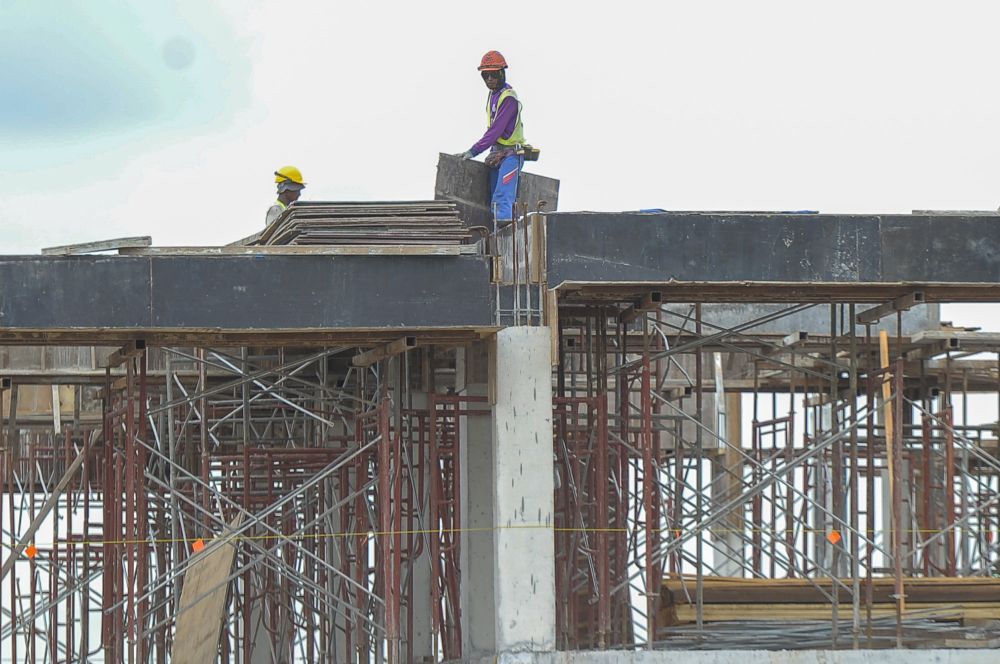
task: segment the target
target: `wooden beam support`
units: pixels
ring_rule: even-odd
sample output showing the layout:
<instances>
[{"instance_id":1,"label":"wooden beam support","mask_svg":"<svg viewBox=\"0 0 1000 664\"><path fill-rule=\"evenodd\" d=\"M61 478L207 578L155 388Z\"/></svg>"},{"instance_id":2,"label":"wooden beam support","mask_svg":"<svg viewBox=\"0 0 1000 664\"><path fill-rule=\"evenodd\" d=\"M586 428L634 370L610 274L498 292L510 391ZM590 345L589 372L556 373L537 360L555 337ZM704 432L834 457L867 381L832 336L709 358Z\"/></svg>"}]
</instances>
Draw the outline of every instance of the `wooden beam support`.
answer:
<instances>
[{"instance_id":1,"label":"wooden beam support","mask_svg":"<svg viewBox=\"0 0 1000 664\"><path fill-rule=\"evenodd\" d=\"M544 323L549 327L551 340L551 365L556 367L559 363L560 354L559 351L559 320L558 291L554 289L545 290Z\"/></svg>"},{"instance_id":2,"label":"wooden beam support","mask_svg":"<svg viewBox=\"0 0 1000 664\"><path fill-rule=\"evenodd\" d=\"M926 302L923 291L914 291L872 308L861 312L856 315L856 321L858 325L872 324L877 322L882 318L894 313L907 310L915 306Z\"/></svg>"},{"instance_id":3,"label":"wooden beam support","mask_svg":"<svg viewBox=\"0 0 1000 664\"><path fill-rule=\"evenodd\" d=\"M789 334L783 337L779 345L790 347L795 347L803 344L809 340L809 333L805 331L797 331Z\"/></svg>"},{"instance_id":4,"label":"wooden beam support","mask_svg":"<svg viewBox=\"0 0 1000 664\"><path fill-rule=\"evenodd\" d=\"M356 367L367 367L377 362L397 354L403 353L416 347L416 336L404 336L399 339L356 355L352 359L352 365Z\"/></svg>"},{"instance_id":5,"label":"wooden beam support","mask_svg":"<svg viewBox=\"0 0 1000 664\"><path fill-rule=\"evenodd\" d=\"M125 344L119 349L110 354L107 361L107 367L110 368L120 366L130 359L144 352L146 348L146 340L138 339L129 342Z\"/></svg>"},{"instance_id":6,"label":"wooden beam support","mask_svg":"<svg viewBox=\"0 0 1000 664\"><path fill-rule=\"evenodd\" d=\"M626 324L631 322L646 312L658 310L663 303L662 291L650 291L644 295L641 299L636 301L628 308L620 314L620 320Z\"/></svg>"},{"instance_id":7,"label":"wooden beam support","mask_svg":"<svg viewBox=\"0 0 1000 664\"><path fill-rule=\"evenodd\" d=\"M903 353L904 358L909 361L932 358L946 353L962 350L961 340L957 338L951 337L951 338L936 340L920 347Z\"/></svg>"}]
</instances>

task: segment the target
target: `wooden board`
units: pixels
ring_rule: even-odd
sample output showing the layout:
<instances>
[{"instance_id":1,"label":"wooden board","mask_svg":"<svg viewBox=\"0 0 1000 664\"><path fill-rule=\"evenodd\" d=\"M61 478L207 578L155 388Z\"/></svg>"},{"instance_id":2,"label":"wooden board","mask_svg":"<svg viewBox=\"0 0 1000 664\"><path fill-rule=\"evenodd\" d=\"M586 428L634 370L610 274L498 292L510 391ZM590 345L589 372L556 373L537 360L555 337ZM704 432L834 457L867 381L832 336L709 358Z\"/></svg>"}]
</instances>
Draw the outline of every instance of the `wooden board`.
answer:
<instances>
[{"instance_id":1,"label":"wooden board","mask_svg":"<svg viewBox=\"0 0 1000 664\"><path fill-rule=\"evenodd\" d=\"M129 247L149 247L152 241L150 236L138 236L134 237L118 238L93 242L43 248L41 251L42 255L68 255L94 253L103 251L107 251Z\"/></svg>"},{"instance_id":2,"label":"wooden board","mask_svg":"<svg viewBox=\"0 0 1000 664\"><path fill-rule=\"evenodd\" d=\"M226 580L232 568L237 547L228 540L221 539L209 544L208 548L197 554L185 574L176 624L172 661L179 662L215 662L229 584ZM230 526L230 530L235 530L243 520L240 514Z\"/></svg>"},{"instance_id":3,"label":"wooden board","mask_svg":"<svg viewBox=\"0 0 1000 664\"><path fill-rule=\"evenodd\" d=\"M121 255L136 256L164 256L244 255L253 256L284 255L328 255L335 256L358 255L417 256L443 256L474 255L478 253L478 247L474 245L394 244L377 245L372 244L360 245L313 245L309 246L295 245L263 246L186 246L164 247L128 248L118 250Z\"/></svg>"},{"instance_id":4,"label":"wooden board","mask_svg":"<svg viewBox=\"0 0 1000 664\"><path fill-rule=\"evenodd\" d=\"M799 620L832 620L832 609L831 605L811 605L780 603L766 604L726 604L706 605L703 610L704 622ZM939 618L951 620L984 619L1000 619L1000 603L979 603L948 605L908 602L904 618ZM687 604L675 606L673 613L660 609L661 625L696 623L696 606ZM872 615L876 618L892 617L896 615L896 607L894 603L873 604ZM851 620L853 610L851 604L840 604L839 614L840 620ZM670 618L671 613L677 617Z\"/></svg>"},{"instance_id":5,"label":"wooden board","mask_svg":"<svg viewBox=\"0 0 1000 664\"><path fill-rule=\"evenodd\" d=\"M263 231L254 243L265 246L288 245L312 246L319 245L400 245L458 246L471 243L473 235L463 224L454 203L439 201L366 202L322 202L306 201L292 204L269 226Z\"/></svg>"},{"instance_id":6,"label":"wooden board","mask_svg":"<svg viewBox=\"0 0 1000 664\"><path fill-rule=\"evenodd\" d=\"M703 594L705 604L770 604L774 603L827 604L824 595L807 579L748 579L724 577L712 577L704 579ZM904 578L904 588L908 601L942 604L980 602L1000 604L1000 579L975 577ZM661 596L662 602L669 603L671 596L678 605L686 602L687 593L694 594L694 579L685 579L683 586L678 578L664 579ZM894 577L880 577L872 580L874 602L892 602ZM830 595L832 586L829 577L812 580ZM840 589L841 602L850 601L848 592ZM850 588L852 581L844 578L843 583Z\"/></svg>"}]
</instances>

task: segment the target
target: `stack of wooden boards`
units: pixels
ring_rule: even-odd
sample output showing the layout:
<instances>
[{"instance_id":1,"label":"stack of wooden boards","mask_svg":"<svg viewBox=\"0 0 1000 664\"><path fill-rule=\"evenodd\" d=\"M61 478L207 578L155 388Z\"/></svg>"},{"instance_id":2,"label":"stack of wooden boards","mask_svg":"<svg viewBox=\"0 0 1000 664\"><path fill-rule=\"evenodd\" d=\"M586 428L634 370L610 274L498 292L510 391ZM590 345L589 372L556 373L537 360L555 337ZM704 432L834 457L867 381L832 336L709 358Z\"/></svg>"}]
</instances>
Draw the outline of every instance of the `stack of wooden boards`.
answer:
<instances>
[{"instance_id":1,"label":"stack of wooden boards","mask_svg":"<svg viewBox=\"0 0 1000 664\"><path fill-rule=\"evenodd\" d=\"M448 201L352 202L310 202L296 202L283 212L274 223L262 232L254 244L262 246L290 245L303 246L397 245L414 246L457 246L470 244L472 235L462 222L455 204Z\"/></svg>"},{"instance_id":2,"label":"stack of wooden boards","mask_svg":"<svg viewBox=\"0 0 1000 664\"><path fill-rule=\"evenodd\" d=\"M153 247L149 236L123 238L73 245L45 248L43 255L74 255L118 250L119 254L133 256L170 255L294 255L317 254L340 255L452 256L481 254L484 229L479 233L464 224L455 203L449 201L324 202L294 202L266 229L225 246L183 246Z\"/></svg>"},{"instance_id":3,"label":"stack of wooden boards","mask_svg":"<svg viewBox=\"0 0 1000 664\"><path fill-rule=\"evenodd\" d=\"M703 582L704 618L705 622L772 620L830 620L832 616L832 583L830 578L804 579L753 579L722 577L706 577ZM923 617L959 620L1000 620L1000 578L968 577L923 577L905 579L906 613ZM696 620L695 593L695 578L668 577L663 581L660 600L660 624L666 626L690 623ZM872 597L873 617L895 615L894 581L892 577L873 578ZM848 591L842 588L838 592L840 619L851 619L852 601ZM866 593L862 578L861 603L864 608ZM842 581L850 589L853 580L847 578Z\"/></svg>"}]
</instances>

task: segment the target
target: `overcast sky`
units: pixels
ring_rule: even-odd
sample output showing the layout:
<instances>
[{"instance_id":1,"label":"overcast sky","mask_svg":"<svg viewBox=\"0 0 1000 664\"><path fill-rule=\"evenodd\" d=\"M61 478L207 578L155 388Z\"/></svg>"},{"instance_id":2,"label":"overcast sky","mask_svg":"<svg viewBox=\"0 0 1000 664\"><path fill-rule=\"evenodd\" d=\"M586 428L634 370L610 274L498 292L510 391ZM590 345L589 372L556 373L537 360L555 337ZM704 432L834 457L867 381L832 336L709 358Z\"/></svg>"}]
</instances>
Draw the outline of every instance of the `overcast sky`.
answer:
<instances>
[{"instance_id":1,"label":"overcast sky","mask_svg":"<svg viewBox=\"0 0 1000 664\"><path fill-rule=\"evenodd\" d=\"M694 209L816 209L826 212L907 212L913 209L995 209L1000 203L1000 88L995 71L1000 60L1000 3L892 1L572 2L333 2L0 0L0 253L34 253L43 246L129 235L152 235L155 245L223 244L258 230L274 197L273 170L286 163L303 169L308 199L396 199L432 198L437 152L466 150L483 132L484 87L475 68L483 51L496 48L509 59L508 79L523 98L526 138L542 149L542 159L528 169L561 179L561 210Z\"/></svg>"}]
</instances>

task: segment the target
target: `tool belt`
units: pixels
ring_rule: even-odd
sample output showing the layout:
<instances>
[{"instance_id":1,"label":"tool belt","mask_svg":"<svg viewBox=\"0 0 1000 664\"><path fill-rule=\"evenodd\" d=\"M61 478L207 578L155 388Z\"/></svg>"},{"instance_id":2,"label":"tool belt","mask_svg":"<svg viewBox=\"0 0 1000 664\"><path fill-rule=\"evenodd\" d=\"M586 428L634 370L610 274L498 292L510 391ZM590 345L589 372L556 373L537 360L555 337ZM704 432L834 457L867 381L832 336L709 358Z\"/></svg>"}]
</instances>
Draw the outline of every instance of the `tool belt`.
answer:
<instances>
[{"instance_id":1,"label":"tool belt","mask_svg":"<svg viewBox=\"0 0 1000 664\"><path fill-rule=\"evenodd\" d=\"M504 160L510 156L518 154L514 146L504 146L502 147L492 149L490 153L485 158L484 162L486 166L492 169L498 168Z\"/></svg>"},{"instance_id":2,"label":"tool belt","mask_svg":"<svg viewBox=\"0 0 1000 664\"><path fill-rule=\"evenodd\" d=\"M525 161L537 161L540 154L540 150L528 144L510 146L495 146L487 156L483 162L490 168L498 168L504 159L512 155L522 156Z\"/></svg>"}]
</instances>

